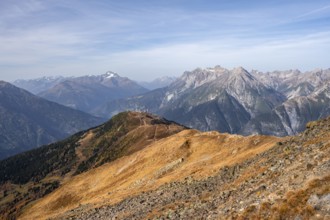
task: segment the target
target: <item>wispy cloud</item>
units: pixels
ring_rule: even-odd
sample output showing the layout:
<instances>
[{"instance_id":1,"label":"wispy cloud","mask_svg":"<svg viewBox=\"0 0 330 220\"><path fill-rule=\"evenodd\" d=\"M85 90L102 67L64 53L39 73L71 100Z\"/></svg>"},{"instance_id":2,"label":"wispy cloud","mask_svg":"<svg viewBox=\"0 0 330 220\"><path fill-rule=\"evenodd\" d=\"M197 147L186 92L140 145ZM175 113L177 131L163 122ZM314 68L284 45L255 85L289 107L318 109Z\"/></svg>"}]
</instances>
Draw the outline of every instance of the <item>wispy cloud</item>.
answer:
<instances>
[{"instance_id":1,"label":"wispy cloud","mask_svg":"<svg viewBox=\"0 0 330 220\"><path fill-rule=\"evenodd\" d=\"M299 15L298 18L302 18L309 17L315 15L319 15L321 13L325 12L329 13L330 9L330 5L328 5L315 9L312 10L302 14L303 15Z\"/></svg>"},{"instance_id":2,"label":"wispy cloud","mask_svg":"<svg viewBox=\"0 0 330 220\"><path fill-rule=\"evenodd\" d=\"M228 67L240 65L250 68L270 69L323 67L329 64L322 55L329 50L329 14L330 6L323 0L309 1L281 1L282 5L271 1L266 4L259 1L238 1L234 4L227 1L193 1L160 1L152 3L148 1L71 1L5 0L0 3L0 78L9 80L22 77L27 78L42 74L78 74L99 73L110 69L133 78L149 77L151 78L166 74L172 75L199 66L211 66L219 64ZM309 53L321 54L319 58L307 59Z\"/></svg>"}]
</instances>

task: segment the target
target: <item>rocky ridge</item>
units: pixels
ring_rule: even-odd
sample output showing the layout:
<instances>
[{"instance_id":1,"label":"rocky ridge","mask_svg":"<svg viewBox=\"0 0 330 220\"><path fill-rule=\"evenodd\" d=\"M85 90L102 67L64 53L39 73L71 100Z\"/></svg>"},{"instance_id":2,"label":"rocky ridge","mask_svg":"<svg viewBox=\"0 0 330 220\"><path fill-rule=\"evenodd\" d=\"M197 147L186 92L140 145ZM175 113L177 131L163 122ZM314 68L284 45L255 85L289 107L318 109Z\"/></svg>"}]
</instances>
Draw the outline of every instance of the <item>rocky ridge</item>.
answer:
<instances>
[{"instance_id":1,"label":"rocky ridge","mask_svg":"<svg viewBox=\"0 0 330 220\"><path fill-rule=\"evenodd\" d=\"M298 131L302 130L305 126L307 122L317 119L324 118L330 115L330 106L326 104L330 102L330 81L324 81L312 92L306 96L298 96L294 98L289 99L281 104L277 106L271 111L265 114L260 115L254 118L248 122L242 130L242 134L259 133L280 136L290 135L294 135Z\"/></svg>"},{"instance_id":2,"label":"rocky ridge","mask_svg":"<svg viewBox=\"0 0 330 220\"><path fill-rule=\"evenodd\" d=\"M90 205L83 205L66 213L61 217L55 219L176 219L301 219L329 219L330 205L330 165L329 161L330 149L330 117L321 121L308 123L306 131L294 137L287 138L268 150L239 163L229 166L221 167L215 175L199 180L189 177L181 181L176 181L168 183L155 190L144 192L136 196L131 196L118 203L108 206L94 207Z\"/></svg>"},{"instance_id":3,"label":"rocky ridge","mask_svg":"<svg viewBox=\"0 0 330 220\"><path fill-rule=\"evenodd\" d=\"M256 76L260 81L269 86L284 94L288 99L294 98L300 96L308 96L316 89L326 81L330 79L330 69L316 69L312 71L302 72L298 70L279 71L269 72L263 73L259 71L253 70L252 74Z\"/></svg>"},{"instance_id":4,"label":"rocky ridge","mask_svg":"<svg viewBox=\"0 0 330 220\"><path fill-rule=\"evenodd\" d=\"M192 71L188 71L167 87L149 92L138 96L112 101L96 109L93 114L105 117L109 117L123 110L139 110L151 112L158 114L192 128L198 129L203 131L216 130L224 132L247 135L254 134L260 134L282 136L293 135L304 130L305 124L311 120L317 120L330 115L328 104L328 94L330 75L330 69L320 69L303 73L297 70L267 72L263 73L255 70L250 72L241 67L230 70L219 66L212 68L198 68Z\"/></svg>"}]
</instances>

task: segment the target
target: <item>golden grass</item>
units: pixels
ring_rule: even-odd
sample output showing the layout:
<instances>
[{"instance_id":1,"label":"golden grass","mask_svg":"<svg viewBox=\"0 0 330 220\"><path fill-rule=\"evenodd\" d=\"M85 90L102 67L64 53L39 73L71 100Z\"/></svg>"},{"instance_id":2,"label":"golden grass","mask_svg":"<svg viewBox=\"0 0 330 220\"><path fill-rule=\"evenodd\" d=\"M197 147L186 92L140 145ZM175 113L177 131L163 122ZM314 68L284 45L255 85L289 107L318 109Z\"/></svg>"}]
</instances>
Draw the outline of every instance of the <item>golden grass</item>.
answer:
<instances>
[{"instance_id":1,"label":"golden grass","mask_svg":"<svg viewBox=\"0 0 330 220\"><path fill-rule=\"evenodd\" d=\"M199 179L214 175L221 167L235 164L271 148L279 139L275 137L257 136L246 137L235 135L221 134L217 132L207 132L203 133L195 130L185 130L179 133L152 143L143 149L132 154L118 159L110 163L105 164L100 167L66 180L60 188L36 202L36 203L25 209L19 219L45 219L54 217L64 212L77 207L81 204L97 204L97 206L116 203L130 196L138 194L142 192L155 189L168 182L179 181L189 176ZM171 166L178 160L180 161L172 167ZM160 175L159 171L166 171Z\"/></svg>"},{"instance_id":2,"label":"golden grass","mask_svg":"<svg viewBox=\"0 0 330 220\"><path fill-rule=\"evenodd\" d=\"M330 193L330 175L320 179L314 179L309 182L306 187L294 191L290 191L285 195L284 199L272 205L267 202L262 203L259 209L254 206L247 207L238 219L270 219L274 220L281 219L293 219L297 216L300 216L304 219L310 219L314 216L315 212L314 208L307 204L307 200L309 199L312 194L323 195Z\"/></svg>"}]
</instances>

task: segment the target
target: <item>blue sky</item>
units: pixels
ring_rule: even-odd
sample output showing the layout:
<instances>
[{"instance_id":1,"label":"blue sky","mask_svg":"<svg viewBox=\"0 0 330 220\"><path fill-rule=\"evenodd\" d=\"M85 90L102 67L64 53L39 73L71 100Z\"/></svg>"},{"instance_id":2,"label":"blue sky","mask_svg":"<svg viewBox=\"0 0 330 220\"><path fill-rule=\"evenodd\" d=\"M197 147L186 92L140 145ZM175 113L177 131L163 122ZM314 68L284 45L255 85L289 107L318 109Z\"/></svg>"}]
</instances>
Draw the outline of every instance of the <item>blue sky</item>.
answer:
<instances>
[{"instance_id":1,"label":"blue sky","mask_svg":"<svg viewBox=\"0 0 330 220\"><path fill-rule=\"evenodd\" d=\"M330 68L330 0L270 0L266 1L220 0L216 1L206 0L160 0L122 1L103 0L94 1L80 0L53 0L49 1L27 0L0 0L0 79L9 81L19 78L32 78L48 75L74 75L101 74L110 70L136 80L149 80L164 75L179 76L186 70L190 70L200 67L211 67L218 65L228 68L242 66L248 70L255 69L266 71L291 69L310 70L317 68Z\"/></svg>"}]
</instances>

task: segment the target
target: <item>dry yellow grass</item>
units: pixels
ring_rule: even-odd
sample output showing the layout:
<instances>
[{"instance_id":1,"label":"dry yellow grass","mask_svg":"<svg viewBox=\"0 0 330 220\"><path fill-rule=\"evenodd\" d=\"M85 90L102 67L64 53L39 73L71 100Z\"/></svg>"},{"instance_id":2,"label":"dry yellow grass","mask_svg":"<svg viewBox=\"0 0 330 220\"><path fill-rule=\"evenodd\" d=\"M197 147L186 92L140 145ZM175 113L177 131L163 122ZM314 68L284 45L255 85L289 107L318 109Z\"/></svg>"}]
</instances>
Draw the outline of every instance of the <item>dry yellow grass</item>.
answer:
<instances>
[{"instance_id":1,"label":"dry yellow grass","mask_svg":"<svg viewBox=\"0 0 330 220\"><path fill-rule=\"evenodd\" d=\"M155 189L167 182L179 181L189 176L198 179L204 178L212 175L222 167L235 164L269 149L280 139L275 137L257 136L252 136L246 137L235 135L221 134L217 132L201 132L194 130L185 130L179 133L155 142L143 149L87 172L66 180L60 188L26 208L19 219L47 219L58 215L64 212L77 207L81 204L89 204L97 206L104 204L112 204L121 201L129 196L136 195L144 191Z\"/></svg>"}]
</instances>

